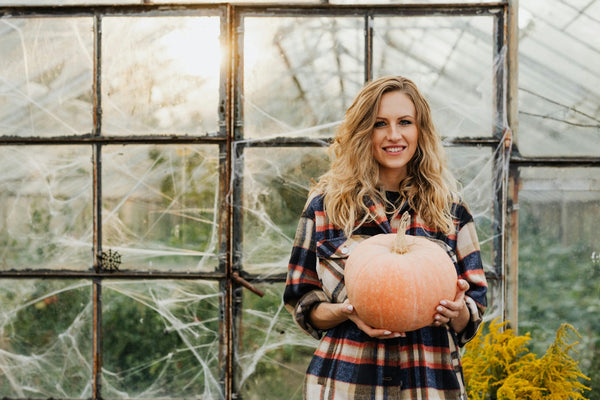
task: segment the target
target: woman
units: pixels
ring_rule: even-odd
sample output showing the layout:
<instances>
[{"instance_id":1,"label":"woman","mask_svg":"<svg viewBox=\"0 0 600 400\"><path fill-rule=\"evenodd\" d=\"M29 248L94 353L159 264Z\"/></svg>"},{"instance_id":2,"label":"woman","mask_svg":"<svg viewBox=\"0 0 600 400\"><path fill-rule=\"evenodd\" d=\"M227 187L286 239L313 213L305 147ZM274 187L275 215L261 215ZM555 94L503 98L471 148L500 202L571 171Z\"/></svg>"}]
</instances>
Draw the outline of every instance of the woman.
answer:
<instances>
[{"instance_id":1,"label":"woman","mask_svg":"<svg viewBox=\"0 0 600 400\"><path fill-rule=\"evenodd\" d=\"M487 286L479 252L479 246L472 217L456 193L456 183L445 165L443 147L433 125L428 104L412 81L402 77L384 77L367 84L355 98L337 132L330 150L333 161L330 169L313 188L301 217L290 260L284 302L301 328L321 341L308 368L304 384L304 398L312 399L467 399L459 356L459 347L467 343L476 333L486 306ZM369 236L396 231L401 217L408 210L411 218L406 234L428 237L443 245L455 263L458 275L456 298L442 300L434 311L436 321L430 326L412 332L392 332L367 325L360 319L347 299L344 283L344 263L355 245Z\"/></svg>"}]
</instances>

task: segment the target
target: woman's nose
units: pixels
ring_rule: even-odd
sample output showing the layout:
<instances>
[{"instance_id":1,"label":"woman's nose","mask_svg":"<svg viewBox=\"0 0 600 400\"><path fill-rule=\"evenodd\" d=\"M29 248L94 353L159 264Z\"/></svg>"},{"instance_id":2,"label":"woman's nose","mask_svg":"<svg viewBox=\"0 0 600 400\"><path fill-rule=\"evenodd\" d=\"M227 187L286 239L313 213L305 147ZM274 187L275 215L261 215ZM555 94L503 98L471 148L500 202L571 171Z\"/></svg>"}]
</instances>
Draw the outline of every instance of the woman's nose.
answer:
<instances>
[{"instance_id":1,"label":"woman's nose","mask_svg":"<svg viewBox=\"0 0 600 400\"><path fill-rule=\"evenodd\" d=\"M388 138L391 140L397 140L402 138L402 133L400 127L396 125L392 125L389 130L388 133Z\"/></svg>"}]
</instances>

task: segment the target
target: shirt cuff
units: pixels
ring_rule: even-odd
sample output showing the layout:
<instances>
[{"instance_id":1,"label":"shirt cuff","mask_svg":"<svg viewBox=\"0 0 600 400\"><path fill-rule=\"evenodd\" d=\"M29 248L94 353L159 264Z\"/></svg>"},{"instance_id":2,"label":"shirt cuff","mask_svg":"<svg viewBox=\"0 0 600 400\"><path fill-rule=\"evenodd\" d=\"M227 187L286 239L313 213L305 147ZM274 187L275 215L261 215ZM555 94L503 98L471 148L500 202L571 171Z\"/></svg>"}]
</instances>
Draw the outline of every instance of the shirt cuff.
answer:
<instances>
[{"instance_id":1,"label":"shirt cuff","mask_svg":"<svg viewBox=\"0 0 600 400\"><path fill-rule=\"evenodd\" d=\"M312 336L316 339L320 339L323 335L323 331L312 326L310 319L310 312L317 304L330 301L325 293L320 290L314 290L304 295L297 303L293 311L294 320L299 327L308 334Z\"/></svg>"},{"instance_id":2,"label":"shirt cuff","mask_svg":"<svg viewBox=\"0 0 600 400\"><path fill-rule=\"evenodd\" d=\"M470 315L469 321L467 325L463 331L457 333L458 344L461 348L468 343L477 333L478 329L482 322L482 313L479 309L476 302L471 298L469 296L465 296L465 302Z\"/></svg>"}]
</instances>

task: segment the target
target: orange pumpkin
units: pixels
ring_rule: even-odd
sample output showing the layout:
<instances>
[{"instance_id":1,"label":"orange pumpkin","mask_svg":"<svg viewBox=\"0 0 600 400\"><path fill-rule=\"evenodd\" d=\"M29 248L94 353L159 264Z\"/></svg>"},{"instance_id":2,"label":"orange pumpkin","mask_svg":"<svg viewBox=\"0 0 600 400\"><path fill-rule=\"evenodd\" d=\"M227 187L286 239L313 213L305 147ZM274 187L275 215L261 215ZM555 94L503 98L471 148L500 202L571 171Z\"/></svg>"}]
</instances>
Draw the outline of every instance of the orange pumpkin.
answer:
<instances>
[{"instance_id":1,"label":"orange pumpkin","mask_svg":"<svg viewBox=\"0 0 600 400\"><path fill-rule=\"evenodd\" d=\"M446 252L436 243L423 237L405 235L405 228L408 223L408 214L405 214L397 234L380 234L366 239L354 248L345 265L345 283L349 300L354 307L359 317L370 326L397 332L408 332L433 324L436 308L443 299L454 300L457 289L457 274L454 264Z\"/></svg>"}]
</instances>

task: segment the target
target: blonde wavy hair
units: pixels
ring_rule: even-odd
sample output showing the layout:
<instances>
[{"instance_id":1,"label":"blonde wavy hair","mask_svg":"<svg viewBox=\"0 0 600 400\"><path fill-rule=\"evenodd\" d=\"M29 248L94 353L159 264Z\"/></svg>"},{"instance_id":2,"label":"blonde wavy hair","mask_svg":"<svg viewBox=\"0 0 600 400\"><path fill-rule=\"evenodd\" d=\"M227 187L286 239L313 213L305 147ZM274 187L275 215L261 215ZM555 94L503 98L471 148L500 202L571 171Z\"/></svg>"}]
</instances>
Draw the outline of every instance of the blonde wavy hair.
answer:
<instances>
[{"instance_id":1,"label":"blonde wavy hair","mask_svg":"<svg viewBox=\"0 0 600 400\"><path fill-rule=\"evenodd\" d=\"M416 112L416 124L418 129L417 150L407 166L407 177L398 183L398 188L411 207L429 227L448 233L454 228L451 213L451 202L457 199L457 184L446 165L445 153L439 136L432 122L430 106L412 81L400 76L387 76L367 83L358 94L346 112L345 117L337 131L329 151L332 162L329 171L320 178L313 191L323 192L325 207L329 218L334 225L342 228L346 236L350 236L356 225L373 219L366 202L368 198L386 202L384 191L378 187L379 179L379 164L374 158L371 138L380 104L383 94L393 91L400 91L408 96L413 102Z\"/></svg>"}]
</instances>

